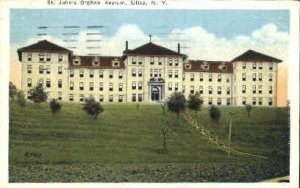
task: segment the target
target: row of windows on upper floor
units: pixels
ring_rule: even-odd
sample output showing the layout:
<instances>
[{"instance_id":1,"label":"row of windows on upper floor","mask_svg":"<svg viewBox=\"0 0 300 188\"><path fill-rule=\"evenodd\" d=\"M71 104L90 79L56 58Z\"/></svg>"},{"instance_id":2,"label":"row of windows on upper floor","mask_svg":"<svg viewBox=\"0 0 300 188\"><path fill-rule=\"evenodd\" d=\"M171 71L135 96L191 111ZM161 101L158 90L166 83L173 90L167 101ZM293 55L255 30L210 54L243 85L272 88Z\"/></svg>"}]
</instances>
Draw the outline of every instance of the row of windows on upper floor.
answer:
<instances>
[{"instance_id":1,"label":"row of windows on upper floor","mask_svg":"<svg viewBox=\"0 0 300 188\"><path fill-rule=\"evenodd\" d=\"M257 105L257 97L252 97L252 105L255 106ZM244 105L249 104L247 99L248 98L244 97L242 99L242 104ZM262 97L258 97L258 104L260 107L263 103L263 99ZM273 105L273 99L274 98L270 97L268 99L268 105L271 106Z\"/></svg>"},{"instance_id":2,"label":"row of windows on upper floor","mask_svg":"<svg viewBox=\"0 0 300 188\"><path fill-rule=\"evenodd\" d=\"M258 63L254 62L250 64L250 63L243 62L242 65L242 69L253 68L251 69L256 70L257 68L261 70L263 70L263 64L265 63ZM268 66L268 68L269 70L273 70L273 63L269 63ZM236 66L236 64L233 65ZM234 68L236 68L235 66Z\"/></svg>"},{"instance_id":3,"label":"row of windows on upper floor","mask_svg":"<svg viewBox=\"0 0 300 188\"><path fill-rule=\"evenodd\" d=\"M47 62L51 61L51 54L49 53L39 53L39 61L42 62ZM57 58L58 62L62 62L63 60L63 54L61 53L59 53ZM32 61L32 53L27 53L27 61Z\"/></svg>"},{"instance_id":4,"label":"row of windows on upper floor","mask_svg":"<svg viewBox=\"0 0 300 188\"><path fill-rule=\"evenodd\" d=\"M247 92L246 85L242 85L241 92L242 94L246 94ZM252 85L252 94L256 94L257 92L257 87L256 85ZM262 94L263 90L263 86L262 85L258 85L258 93L261 94ZM268 89L269 94L273 94L273 87L274 86L270 85L269 84Z\"/></svg>"},{"instance_id":5,"label":"row of windows on upper floor","mask_svg":"<svg viewBox=\"0 0 300 188\"><path fill-rule=\"evenodd\" d=\"M252 73L252 81L256 81L257 79L257 73ZM263 74L262 73L258 73L258 79L259 81L263 81ZM247 79L246 73L242 73L242 81L247 81L247 80L246 77ZM268 77L270 78L268 79L270 82L273 81L273 74L271 73L269 73Z\"/></svg>"},{"instance_id":6,"label":"row of windows on upper floor","mask_svg":"<svg viewBox=\"0 0 300 188\"><path fill-rule=\"evenodd\" d=\"M150 65L162 65L164 64L163 61L164 58L158 57L150 57ZM141 65L145 64L142 62L144 62L143 58L139 57L138 58L132 57L131 60L131 64L134 65ZM179 59L177 58L168 58L168 66L173 66L178 67L179 65Z\"/></svg>"}]
</instances>

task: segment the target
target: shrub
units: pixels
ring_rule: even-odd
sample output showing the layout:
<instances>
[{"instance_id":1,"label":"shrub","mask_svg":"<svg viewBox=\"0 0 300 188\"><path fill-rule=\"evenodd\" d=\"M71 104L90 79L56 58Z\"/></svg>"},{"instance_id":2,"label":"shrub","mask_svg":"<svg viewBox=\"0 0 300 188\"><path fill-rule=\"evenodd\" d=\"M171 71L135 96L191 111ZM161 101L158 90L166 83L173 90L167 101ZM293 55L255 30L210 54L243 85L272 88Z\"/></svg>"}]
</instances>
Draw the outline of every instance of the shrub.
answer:
<instances>
[{"instance_id":1,"label":"shrub","mask_svg":"<svg viewBox=\"0 0 300 188\"><path fill-rule=\"evenodd\" d=\"M15 85L11 82L9 82L9 97L10 99L14 99L17 95L18 91Z\"/></svg>"},{"instance_id":2,"label":"shrub","mask_svg":"<svg viewBox=\"0 0 300 188\"><path fill-rule=\"evenodd\" d=\"M177 119L178 119L180 114L184 111L186 103L186 100L183 94L182 93L174 92L170 97L168 101L167 102L168 110L172 112L176 113Z\"/></svg>"},{"instance_id":3,"label":"shrub","mask_svg":"<svg viewBox=\"0 0 300 188\"><path fill-rule=\"evenodd\" d=\"M35 103L41 103L46 101L47 99L47 93L45 92L43 87L42 84L38 84L38 85L34 87L34 88L30 90L31 96L29 99L33 101Z\"/></svg>"},{"instance_id":4,"label":"shrub","mask_svg":"<svg viewBox=\"0 0 300 188\"><path fill-rule=\"evenodd\" d=\"M200 95L198 93L194 94L195 95L191 94L189 95L188 106L189 109L196 111L200 110L200 108L203 102L200 98Z\"/></svg>"},{"instance_id":5,"label":"shrub","mask_svg":"<svg viewBox=\"0 0 300 188\"><path fill-rule=\"evenodd\" d=\"M18 91L17 94L17 103L18 103L20 107L25 107L26 105L26 101L25 96L23 92L24 91Z\"/></svg>"},{"instance_id":6,"label":"shrub","mask_svg":"<svg viewBox=\"0 0 300 188\"><path fill-rule=\"evenodd\" d=\"M220 111L217 107L213 105L212 107L211 105L210 111L210 115L211 119L218 123L219 123L219 120L221 116L221 112Z\"/></svg>"},{"instance_id":7,"label":"shrub","mask_svg":"<svg viewBox=\"0 0 300 188\"><path fill-rule=\"evenodd\" d=\"M53 100L50 102L50 108L53 114L55 114L60 111L61 107L61 104L55 99L51 99Z\"/></svg>"},{"instance_id":8,"label":"shrub","mask_svg":"<svg viewBox=\"0 0 300 188\"><path fill-rule=\"evenodd\" d=\"M91 116L95 119L97 119L98 115L105 110L103 108L98 101L97 103L94 98L89 98L85 100L85 103L83 109L87 114Z\"/></svg>"}]
</instances>

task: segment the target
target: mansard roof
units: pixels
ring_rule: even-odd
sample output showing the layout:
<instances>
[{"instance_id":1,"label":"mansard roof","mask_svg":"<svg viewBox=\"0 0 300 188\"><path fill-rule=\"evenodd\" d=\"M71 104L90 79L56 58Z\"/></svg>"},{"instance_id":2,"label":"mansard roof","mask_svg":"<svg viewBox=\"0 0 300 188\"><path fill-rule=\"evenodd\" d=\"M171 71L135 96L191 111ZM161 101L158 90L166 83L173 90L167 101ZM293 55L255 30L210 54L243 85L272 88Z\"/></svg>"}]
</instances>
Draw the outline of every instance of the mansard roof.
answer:
<instances>
[{"instance_id":1,"label":"mansard roof","mask_svg":"<svg viewBox=\"0 0 300 188\"><path fill-rule=\"evenodd\" d=\"M58 45L53 43L46 40L42 40L34 44L18 49L18 53L19 51L34 52L72 52L72 51Z\"/></svg>"},{"instance_id":2,"label":"mansard roof","mask_svg":"<svg viewBox=\"0 0 300 188\"><path fill-rule=\"evenodd\" d=\"M274 62L279 63L283 61L281 60L276 58L260 53L253 50L249 50L239 56L233 59L231 62L241 61L248 62L246 61L257 62Z\"/></svg>"},{"instance_id":3,"label":"mansard roof","mask_svg":"<svg viewBox=\"0 0 300 188\"><path fill-rule=\"evenodd\" d=\"M149 42L132 50L128 49L124 51L124 55L150 55L167 56L183 56L181 57L186 58L188 57L184 54L182 54L164 47L158 45L151 42Z\"/></svg>"},{"instance_id":4,"label":"mansard roof","mask_svg":"<svg viewBox=\"0 0 300 188\"><path fill-rule=\"evenodd\" d=\"M187 72L201 72L218 73L233 73L233 65L227 61L214 61L196 60L190 60L187 62L191 65L190 69L187 69L184 65L184 71ZM204 67L205 64L208 64L208 68L207 69L205 68ZM225 65L225 67L222 66Z\"/></svg>"},{"instance_id":5,"label":"mansard roof","mask_svg":"<svg viewBox=\"0 0 300 188\"><path fill-rule=\"evenodd\" d=\"M74 55L76 56L72 56L70 61L69 64L71 68L82 68L99 69L125 69L125 67L122 57L116 56L78 56ZM75 58L79 58L80 59L80 63L79 65L75 65L73 62L73 61ZM120 66L113 66L113 61L115 61L115 60L120 62ZM99 60L99 65L93 65L95 58L98 58Z\"/></svg>"}]
</instances>

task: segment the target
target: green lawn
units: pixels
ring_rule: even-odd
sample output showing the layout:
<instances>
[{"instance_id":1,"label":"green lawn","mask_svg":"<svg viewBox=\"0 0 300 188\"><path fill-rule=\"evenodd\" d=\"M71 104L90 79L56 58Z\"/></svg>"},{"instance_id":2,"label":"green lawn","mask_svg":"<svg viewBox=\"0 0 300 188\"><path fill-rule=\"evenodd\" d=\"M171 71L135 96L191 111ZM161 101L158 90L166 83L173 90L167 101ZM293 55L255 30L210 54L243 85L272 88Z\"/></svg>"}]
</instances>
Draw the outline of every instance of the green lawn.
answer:
<instances>
[{"instance_id":1,"label":"green lawn","mask_svg":"<svg viewBox=\"0 0 300 188\"><path fill-rule=\"evenodd\" d=\"M269 108L253 109L252 118L248 118L244 108L222 108L222 118L219 125L211 125L207 108L197 113L190 112L196 120L211 129L223 139L227 139L227 126L229 119L228 111L234 112L232 146L241 151L268 156L268 160L239 156L227 157L226 153L218 150L197 132L181 117L177 123L175 114L168 113L163 116L161 107L157 105L104 105L105 110L96 121L82 111L82 105L64 103L60 114L52 115L47 103L39 105L29 104L23 109L15 104L11 104L10 111L9 146L9 182L150 182L209 182L213 181L222 182L243 182L258 181L275 176L288 174L288 162L284 150L287 146L281 139L288 133L285 127L288 117L283 109L275 109ZM167 151L163 150L162 126L168 126L167 139Z\"/></svg>"}]
</instances>

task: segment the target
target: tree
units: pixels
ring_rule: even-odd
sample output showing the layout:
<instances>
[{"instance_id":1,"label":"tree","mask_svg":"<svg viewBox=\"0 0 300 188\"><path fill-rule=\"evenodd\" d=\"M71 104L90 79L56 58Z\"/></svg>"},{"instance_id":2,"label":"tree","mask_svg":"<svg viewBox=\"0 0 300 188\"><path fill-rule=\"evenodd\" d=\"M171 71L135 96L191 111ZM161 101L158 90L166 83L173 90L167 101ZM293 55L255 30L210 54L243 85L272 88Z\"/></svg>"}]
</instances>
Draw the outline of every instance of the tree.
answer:
<instances>
[{"instance_id":1,"label":"tree","mask_svg":"<svg viewBox=\"0 0 300 188\"><path fill-rule=\"evenodd\" d=\"M50 108L53 114L55 114L60 111L61 107L61 105L56 99L52 99L50 103Z\"/></svg>"},{"instance_id":2,"label":"tree","mask_svg":"<svg viewBox=\"0 0 300 188\"><path fill-rule=\"evenodd\" d=\"M42 84L38 84L38 85L34 87L34 88L30 90L31 95L29 99L33 101L35 103L41 103L46 101L47 99L47 93L45 92L43 87Z\"/></svg>"},{"instance_id":3,"label":"tree","mask_svg":"<svg viewBox=\"0 0 300 188\"><path fill-rule=\"evenodd\" d=\"M220 111L216 106L212 105L210 109L210 115L211 119L215 121L217 123L219 123L219 120L221 116L221 112Z\"/></svg>"},{"instance_id":4,"label":"tree","mask_svg":"<svg viewBox=\"0 0 300 188\"><path fill-rule=\"evenodd\" d=\"M168 101L167 102L168 110L172 112L176 113L177 119L177 121L180 115L185 109L186 104L186 100L183 94L182 93L174 92L170 97Z\"/></svg>"},{"instance_id":5,"label":"tree","mask_svg":"<svg viewBox=\"0 0 300 188\"><path fill-rule=\"evenodd\" d=\"M246 104L245 106L248 116L249 118L251 114L252 106L250 104Z\"/></svg>"},{"instance_id":6,"label":"tree","mask_svg":"<svg viewBox=\"0 0 300 188\"><path fill-rule=\"evenodd\" d=\"M188 102L188 108L192 110L196 111L200 110L200 108L203 103L203 102L200 98L200 97L199 93L195 93L197 94L192 95L194 94L190 94L189 97L187 104Z\"/></svg>"},{"instance_id":7,"label":"tree","mask_svg":"<svg viewBox=\"0 0 300 188\"><path fill-rule=\"evenodd\" d=\"M86 99L85 102L83 109L87 114L92 116L95 119L97 119L98 115L105 110L103 108L98 101L97 103L93 97Z\"/></svg>"},{"instance_id":8,"label":"tree","mask_svg":"<svg viewBox=\"0 0 300 188\"><path fill-rule=\"evenodd\" d=\"M18 90L15 85L11 82L9 82L9 98L12 99L13 99L17 96Z\"/></svg>"},{"instance_id":9,"label":"tree","mask_svg":"<svg viewBox=\"0 0 300 188\"><path fill-rule=\"evenodd\" d=\"M23 92L24 91L18 91L17 94L17 103L18 103L20 107L25 107L26 105L26 101L25 96Z\"/></svg>"}]
</instances>

